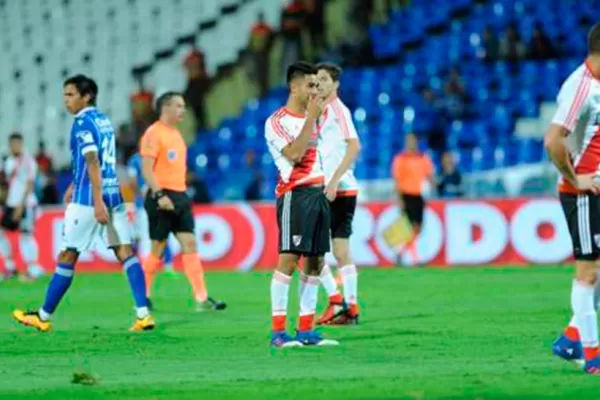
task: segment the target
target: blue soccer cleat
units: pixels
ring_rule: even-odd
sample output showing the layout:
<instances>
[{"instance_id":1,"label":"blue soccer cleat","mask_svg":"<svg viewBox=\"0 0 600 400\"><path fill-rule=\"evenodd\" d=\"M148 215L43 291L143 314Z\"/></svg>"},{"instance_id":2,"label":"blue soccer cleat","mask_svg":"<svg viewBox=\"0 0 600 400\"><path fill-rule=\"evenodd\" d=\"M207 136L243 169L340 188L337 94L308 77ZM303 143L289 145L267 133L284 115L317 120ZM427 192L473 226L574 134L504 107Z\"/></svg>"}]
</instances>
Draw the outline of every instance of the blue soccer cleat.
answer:
<instances>
[{"instance_id":1,"label":"blue soccer cleat","mask_svg":"<svg viewBox=\"0 0 600 400\"><path fill-rule=\"evenodd\" d=\"M572 361L581 363L583 358L583 350L582 345L580 341L574 341L570 339L563 335L562 335L552 344L552 350L553 354L567 361Z\"/></svg>"},{"instance_id":2,"label":"blue soccer cleat","mask_svg":"<svg viewBox=\"0 0 600 400\"><path fill-rule=\"evenodd\" d=\"M585 362L584 366L584 370L587 374L594 375L600 375L600 357L596 357L591 360Z\"/></svg>"},{"instance_id":3,"label":"blue soccer cleat","mask_svg":"<svg viewBox=\"0 0 600 400\"><path fill-rule=\"evenodd\" d=\"M310 331L298 331L297 333L296 340L306 346L335 346L339 345L339 341L328 339L321 337L316 331L312 330Z\"/></svg>"},{"instance_id":4,"label":"blue soccer cleat","mask_svg":"<svg viewBox=\"0 0 600 400\"><path fill-rule=\"evenodd\" d=\"M284 348L291 347L302 347L303 345L302 343L288 335L285 331L273 331L271 337L270 343L272 347Z\"/></svg>"}]
</instances>

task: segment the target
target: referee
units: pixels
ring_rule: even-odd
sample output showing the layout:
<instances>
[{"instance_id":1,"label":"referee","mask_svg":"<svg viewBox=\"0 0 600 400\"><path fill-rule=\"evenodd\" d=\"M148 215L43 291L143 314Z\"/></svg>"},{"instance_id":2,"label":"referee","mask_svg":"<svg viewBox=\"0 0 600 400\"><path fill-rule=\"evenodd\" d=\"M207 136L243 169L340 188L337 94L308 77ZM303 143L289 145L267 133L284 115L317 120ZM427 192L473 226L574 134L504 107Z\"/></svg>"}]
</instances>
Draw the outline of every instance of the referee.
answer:
<instances>
[{"instance_id":1,"label":"referee","mask_svg":"<svg viewBox=\"0 0 600 400\"><path fill-rule=\"evenodd\" d=\"M157 103L158 120L148 128L141 139L140 152L142 158L142 173L149 189L147 193L144 206L148 216L151 250L143 265L147 286L147 294L149 298L155 273L160 269L169 234L174 233L181 245L184 270L193 289L198 311L211 310L222 310L226 308L226 303L209 298L206 288L201 262L198 254L194 229L194 219L191 207L191 201L186 193L187 149L183 137L175 125L183 120L186 105L182 94L177 92L167 92L158 98Z\"/></svg>"}]
</instances>

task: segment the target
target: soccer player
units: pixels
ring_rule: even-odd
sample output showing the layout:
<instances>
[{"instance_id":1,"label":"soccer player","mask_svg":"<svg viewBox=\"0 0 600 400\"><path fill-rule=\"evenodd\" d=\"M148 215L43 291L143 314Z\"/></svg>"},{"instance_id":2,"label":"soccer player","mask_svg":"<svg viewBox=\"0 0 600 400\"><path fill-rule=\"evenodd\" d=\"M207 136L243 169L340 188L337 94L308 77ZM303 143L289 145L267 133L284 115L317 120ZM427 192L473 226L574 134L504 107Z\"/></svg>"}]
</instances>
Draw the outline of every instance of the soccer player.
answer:
<instances>
[{"instance_id":1,"label":"soccer player","mask_svg":"<svg viewBox=\"0 0 600 400\"><path fill-rule=\"evenodd\" d=\"M404 252L408 252L414 265L419 262L418 254L416 244L417 240L422 228L425 206L425 202L422 194L424 185L427 180L432 181L434 176L434 168L431 159L425 154L419 152L418 137L414 134L407 134L405 140L405 150L394 158L392 169L392 175L396 182L399 203L402 210L408 219L412 228L411 237L406 244L397 250L399 254L399 261Z\"/></svg>"},{"instance_id":2,"label":"soccer player","mask_svg":"<svg viewBox=\"0 0 600 400\"><path fill-rule=\"evenodd\" d=\"M37 164L34 158L25 151L23 137L18 133L12 133L9 138L9 144L10 154L4 162L4 173L7 178L8 190L4 212L0 224L3 231L15 232L20 231L19 240L19 248L27 267L26 274L22 276L18 274L12 256L11 246L4 233L0 235L0 252L4 260L8 278L19 275L24 281L38 274L41 269L38 263L38 245L33 234L37 205L37 198L34 191L35 180L37 172Z\"/></svg>"},{"instance_id":3,"label":"soccer player","mask_svg":"<svg viewBox=\"0 0 600 400\"><path fill-rule=\"evenodd\" d=\"M598 349L598 328L594 288L598 283L597 261L600 255L600 186L596 178L600 164L600 88L600 23L593 26L588 36L588 58L564 81L557 98L558 108L545 137L545 146L549 156L560 172L562 177L558 187L559 196L571 237L576 269L571 291L571 305L573 316L563 335L557 339L553 345L553 354L568 360L583 360L584 370L587 374L600 375L600 355Z\"/></svg>"},{"instance_id":4,"label":"soccer player","mask_svg":"<svg viewBox=\"0 0 600 400\"><path fill-rule=\"evenodd\" d=\"M319 147L326 179L326 197L331 203L331 235L334 255L337 261L344 291L343 298L339 293L336 282L328 265L324 266L320 277L321 283L325 289L329 299L329 305L317 324L358 324L357 287L357 270L350 257L349 241L352 231L352 223L357 203L358 185L353 172L353 165L360 151L360 142L349 110L338 97L340 78L342 71L340 67L331 63L317 64L320 95L325 99L327 105L319 122L321 136ZM342 308L341 312L336 312L337 308Z\"/></svg>"},{"instance_id":5,"label":"soccer player","mask_svg":"<svg viewBox=\"0 0 600 400\"><path fill-rule=\"evenodd\" d=\"M144 207L144 200L147 190L147 186L143 177L142 170L142 156L138 153L136 153L129 158L127 163L128 167L128 174L133 184L135 192L135 199L134 204L135 208L134 215L134 220L136 245L139 251L139 244L144 234L148 229L148 219ZM167 274L174 276L178 275L173 266L173 257L171 249L167 242L165 249L163 261L164 261L164 269Z\"/></svg>"},{"instance_id":6,"label":"soccer player","mask_svg":"<svg viewBox=\"0 0 600 400\"><path fill-rule=\"evenodd\" d=\"M70 135L70 149L72 157L73 180L64 198L69 203L65 212L62 249L58 257L58 264L48 287L44 304L36 311L14 310L13 317L22 324L33 327L42 332L47 332L51 328L50 318L70 286L74 275L74 268L80 252L89 249L98 237L102 238L114 252L126 272L136 305L137 318L130 330L139 331L154 329L155 323L148 310L143 272L140 263L133 253L131 228L116 173L116 154L114 129L109 119L95 107L98 91L96 83L90 78L83 75L77 75L65 80L63 87L64 101L68 111L75 116Z\"/></svg>"},{"instance_id":7,"label":"soccer player","mask_svg":"<svg viewBox=\"0 0 600 400\"><path fill-rule=\"evenodd\" d=\"M314 316L316 312L319 278L324 262L324 255L329 251L330 209L324 193L325 179L317 147L318 135L317 119L321 116L324 100L319 97L316 69L313 65L305 62L297 62L288 67L286 76L289 89L289 95L286 105L273 113L265 122L265 136L269 151L279 172L279 181L276 188L277 204L277 220L279 231L279 254L277 267L271 282L272 328L271 346L286 347L309 345L336 345L336 341L326 340L314 331ZM301 257L305 257L304 264L306 281L301 292L298 334L293 338L286 333L286 323L290 280Z\"/></svg>"},{"instance_id":8,"label":"soccer player","mask_svg":"<svg viewBox=\"0 0 600 400\"><path fill-rule=\"evenodd\" d=\"M182 94L175 92L167 92L158 98L157 103L158 120L147 129L142 138L140 146L140 153L142 157L142 172L149 189L146 196L145 207L148 216L151 250L143 265L149 297L155 273L160 269L169 234L174 233L182 247L184 271L192 287L198 311L211 310L224 310L227 304L209 297L206 287L204 273L198 252L195 231L195 223L192 211L190 198L186 195L187 148L183 138L176 125L183 120L185 109L185 102Z\"/></svg>"}]
</instances>

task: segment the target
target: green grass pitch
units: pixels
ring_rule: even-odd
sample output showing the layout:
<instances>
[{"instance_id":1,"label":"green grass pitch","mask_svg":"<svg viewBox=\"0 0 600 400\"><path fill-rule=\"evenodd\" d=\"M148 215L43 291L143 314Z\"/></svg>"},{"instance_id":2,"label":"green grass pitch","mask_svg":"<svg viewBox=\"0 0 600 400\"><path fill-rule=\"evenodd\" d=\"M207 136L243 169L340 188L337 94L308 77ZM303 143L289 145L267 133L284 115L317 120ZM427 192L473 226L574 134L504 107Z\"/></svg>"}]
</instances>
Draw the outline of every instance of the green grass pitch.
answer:
<instances>
[{"instance_id":1,"label":"green grass pitch","mask_svg":"<svg viewBox=\"0 0 600 400\"><path fill-rule=\"evenodd\" d=\"M53 330L45 335L20 327L9 315L14 306L37 307L43 299L47 278L33 284L0 283L0 398L13 399L291 399L595 399L600 398L599 378L587 376L574 366L557 360L550 353L550 344L569 317L569 298L572 270L568 268L535 267L514 269L464 269L361 270L359 285L362 307L362 325L354 327L330 327L322 330L342 343L336 348L269 349L268 340L270 320L269 273L210 273L207 280L212 294L229 302L227 312L195 314L190 299L186 279L159 276L155 299L157 330L136 335L126 331L133 319L132 303L124 276L118 275L79 275L55 316ZM70 383L75 372L83 372L98 378L95 385L87 386ZM291 315L297 314L296 282L291 288Z\"/></svg>"}]
</instances>

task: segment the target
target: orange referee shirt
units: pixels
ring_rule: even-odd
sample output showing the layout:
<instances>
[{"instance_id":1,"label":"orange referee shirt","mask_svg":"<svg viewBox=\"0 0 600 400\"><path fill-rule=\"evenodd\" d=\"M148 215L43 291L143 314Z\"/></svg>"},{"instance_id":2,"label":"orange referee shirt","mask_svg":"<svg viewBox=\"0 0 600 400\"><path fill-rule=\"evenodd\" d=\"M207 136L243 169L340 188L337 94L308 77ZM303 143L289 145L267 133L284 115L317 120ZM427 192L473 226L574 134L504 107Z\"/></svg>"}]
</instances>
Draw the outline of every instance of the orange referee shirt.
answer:
<instances>
[{"instance_id":1,"label":"orange referee shirt","mask_svg":"<svg viewBox=\"0 0 600 400\"><path fill-rule=\"evenodd\" d=\"M397 191L403 194L418 196L422 194L423 189L423 185L426 179L433 176L434 170L433 165L430 158L424 154L403 152L397 155L394 159L392 169L392 175L396 182Z\"/></svg>"},{"instance_id":2,"label":"orange referee shirt","mask_svg":"<svg viewBox=\"0 0 600 400\"><path fill-rule=\"evenodd\" d=\"M187 147L179 130L159 120L152 124L145 132L141 140L140 147L140 153L142 157L150 157L155 159L153 171L153 175L156 182L161 189L166 189L181 192L186 191L187 156Z\"/></svg>"}]
</instances>

